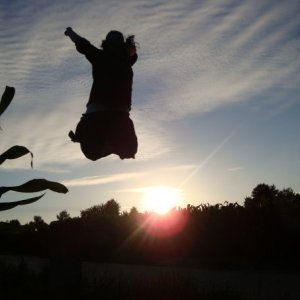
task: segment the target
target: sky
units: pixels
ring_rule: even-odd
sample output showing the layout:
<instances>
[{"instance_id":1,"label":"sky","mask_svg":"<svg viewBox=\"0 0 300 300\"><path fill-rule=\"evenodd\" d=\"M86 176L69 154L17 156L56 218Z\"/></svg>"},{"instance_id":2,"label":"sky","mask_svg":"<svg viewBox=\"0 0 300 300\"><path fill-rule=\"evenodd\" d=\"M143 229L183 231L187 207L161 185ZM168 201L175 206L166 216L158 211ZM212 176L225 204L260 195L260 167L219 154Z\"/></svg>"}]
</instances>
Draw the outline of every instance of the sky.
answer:
<instances>
[{"instance_id":1,"label":"sky","mask_svg":"<svg viewBox=\"0 0 300 300\"><path fill-rule=\"evenodd\" d=\"M65 1L55 0L0 0L0 80L2 92L6 85L16 87L16 97L1 118L1 153L16 144L26 146L34 153L34 168L30 169L30 155L1 164L0 186L14 186L34 178L43 178L64 183L69 189L69 194L57 194L49 190L39 202L0 213L0 221L18 219L23 223L32 220L34 215L40 215L48 222L54 220L60 211L67 210L73 218L82 210L115 198L124 212L134 206L141 211L145 210L145 192L155 186L170 187L181 191L180 207L188 204L236 202L242 203L258 183L274 184L279 189L290 187L296 192L300 192L300 133L299 129L300 103L300 2L296 0L220 0L216 1L188 0L165 1L161 0L69 0ZM93 162L86 159L81 152L79 144L72 143L67 136L69 130L74 129L85 108L92 82L90 63L76 51L74 45L64 34L64 29L69 26L98 47L109 30L119 30L126 35L134 34L139 44L139 61L134 65L133 104L131 114L139 141L139 148L135 159L125 160L112 156ZM1 197L2 202L23 199L29 196L10 192Z\"/></svg>"}]
</instances>

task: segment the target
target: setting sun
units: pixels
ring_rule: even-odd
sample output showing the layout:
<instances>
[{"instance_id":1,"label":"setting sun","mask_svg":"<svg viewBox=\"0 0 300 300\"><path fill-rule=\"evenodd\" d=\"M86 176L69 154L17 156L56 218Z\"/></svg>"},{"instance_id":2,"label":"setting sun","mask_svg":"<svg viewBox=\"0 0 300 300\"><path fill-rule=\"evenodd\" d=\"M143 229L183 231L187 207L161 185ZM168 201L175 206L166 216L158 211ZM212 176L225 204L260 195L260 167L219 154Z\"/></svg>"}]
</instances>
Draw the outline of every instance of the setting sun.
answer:
<instances>
[{"instance_id":1,"label":"setting sun","mask_svg":"<svg viewBox=\"0 0 300 300\"><path fill-rule=\"evenodd\" d=\"M152 211L161 214L165 214L173 208L181 205L182 196L182 192L180 189L164 186L156 186L152 187L149 187L144 189L144 207L146 211Z\"/></svg>"}]
</instances>

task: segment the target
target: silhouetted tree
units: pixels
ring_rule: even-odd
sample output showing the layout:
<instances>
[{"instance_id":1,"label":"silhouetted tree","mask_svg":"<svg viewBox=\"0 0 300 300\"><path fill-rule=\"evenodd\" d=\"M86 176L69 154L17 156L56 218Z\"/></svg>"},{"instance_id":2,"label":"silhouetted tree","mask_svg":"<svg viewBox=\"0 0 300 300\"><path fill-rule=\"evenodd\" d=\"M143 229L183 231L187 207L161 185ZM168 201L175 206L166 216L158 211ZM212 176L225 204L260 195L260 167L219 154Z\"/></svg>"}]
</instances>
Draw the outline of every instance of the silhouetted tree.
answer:
<instances>
[{"instance_id":1,"label":"silhouetted tree","mask_svg":"<svg viewBox=\"0 0 300 300\"><path fill-rule=\"evenodd\" d=\"M251 196L246 198L244 204L246 208L249 207L257 207L255 208L262 207L269 207L273 206L275 201L278 194L278 190L276 189L275 185L268 185L263 183L258 185L253 189Z\"/></svg>"},{"instance_id":2,"label":"silhouetted tree","mask_svg":"<svg viewBox=\"0 0 300 300\"><path fill-rule=\"evenodd\" d=\"M105 203L103 207L103 211L106 215L113 216L119 216L120 214L120 206L118 202L116 202L113 198Z\"/></svg>"},{"instance_id":3,"label":"silhouetted tree","mask_svg":"<svg viewBox=\"0 0 300 300\"><path fill-rule=\"evenodd\" d=\"M9 222L10 225L16 228L20 228L21 224L20 224L19 220L15 219L11 220Z\"/></svg>"},{"instance_id":4,"label":"silhouetted tree","mask_svg":"<svg viewBox=\"0 0 300 300\"><path fill-rule=\"evenodd\" d=\"M300 195L296 193L290 188L279 190L273 185L259 184L253 190L250 197L246 198L245 205L234 203L188 205L184 208L173 209L168 215L162 216L147 212L141 213L134 207L128 212L120 212L120 205L113 199L106 202L81 211L81 217L71 218L67 212L63 211L57 215L57 220L47 225L40 216L35 216L34 221L22 226L15 220L0 223L1 252L37 255L50 255L54 257L65 257L108 262L147 263L153 264L162 263L191 263L195 265L211 267L268 266L285 266L300 267L299 253L300 249Z\"/></svg>"},{"instance_id":5,"label":"silhouetted tree","mask_svg":"<svg viewBox=\"0 0 300 300\"><path fill-rule=\"evenodd\" d=\"M120 205L113 199L112 199L103 204L92 206L92 207L85 210L81 211L81 217L84 219L94 220L98 218L100 218L104 216L119 216L120 212Z\"/></svg>"},{"instance_id":6,"label":"silhouetted tree","mask_svg":"<svg viewBox=\"0 0 300 300\"><path fill-rule=\"evenodd\" d=\"M29 222L29 224L33 229L38 231L39 230L45 229L47 228L47 224L43 219L41 216L34 216L33 219L33 221Z\"/></svg>"},{"instance_id":7,"label":"silhouetted tree","mask_svg":"<svg viewBox=\"0 0 300 300\"><path fill-rule=\"evenodd\" d=\"M69 213L65 210L62 211L56 216L57 220L61 222L62 221L68 220L72 218L70 217Z\"/></svg>"}]
</instances>

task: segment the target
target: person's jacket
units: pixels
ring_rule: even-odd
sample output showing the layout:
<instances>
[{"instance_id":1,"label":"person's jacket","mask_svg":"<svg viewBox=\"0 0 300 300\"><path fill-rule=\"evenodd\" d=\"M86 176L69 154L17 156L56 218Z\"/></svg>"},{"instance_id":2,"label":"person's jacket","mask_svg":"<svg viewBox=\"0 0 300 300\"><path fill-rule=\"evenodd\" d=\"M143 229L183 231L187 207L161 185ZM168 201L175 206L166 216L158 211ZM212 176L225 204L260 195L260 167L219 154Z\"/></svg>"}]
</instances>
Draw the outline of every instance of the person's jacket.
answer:
<instances>
[{"instance_id":1,"label":"person's jacket","mask_svg":"<svg viewBox=\"0 0 300 300\"><path fill-rule=\"evenodd\" d=\"M76 49L81 53L85 55L88 60L92 65L93 82L87 106L91 103L96 103L102 107L113 110L114 108L123 109L130 111L131 105L133 75L132 66L137 60L137 55L130 57L128 57L124 47L124 51L119 53L111 51L99 49L93 45L87 40L81 37L76 43Z\"/></svg>"}]
</instances>

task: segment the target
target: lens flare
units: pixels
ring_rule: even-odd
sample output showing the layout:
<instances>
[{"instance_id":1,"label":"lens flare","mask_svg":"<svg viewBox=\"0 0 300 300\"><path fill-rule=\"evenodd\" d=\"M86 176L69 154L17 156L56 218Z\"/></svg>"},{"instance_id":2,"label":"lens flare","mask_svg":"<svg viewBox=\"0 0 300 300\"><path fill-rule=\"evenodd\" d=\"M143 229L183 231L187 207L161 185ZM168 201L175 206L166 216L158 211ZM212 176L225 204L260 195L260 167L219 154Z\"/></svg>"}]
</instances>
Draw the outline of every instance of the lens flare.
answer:
<instances>
[{"instance_id":1,"label":"lens flare","mask_svg":"<svg viewBox=\"0 0 300 300\"><path fill-rule=\"evenodd\" d=\"M151 186L153 187L144 188L143 190L144 194L143 203L144 210L148 212L148 216L145 221L142 227L149 235L164 238L170 237L177 234L182 230L186 223L186 221L182 214L178 212L175 208L182 206L182 190L177 188L165 186Z\"/></svg>"},{"instance_id":2,"label":"lens flare","mask_svg":"<svg viewBox=\"0 0 300 300\"><path fill-rule=\"evenodd\" d=\"M163 215L155 213L150 213L143 225L143 230L151 236L159 238L168 238L178 234L182 231L186 224L188 220L186 216L182 213L175 210L173 210Z\"/></svg>"},{"instance_id":3,"label":"lens flare","mask_svg":"<svg viewBox=\"0 0 300 300\"><path fill-rule=\"evenodd\" d=\"M157 213L162 215L165 214L175 207L180 206L182 199L182 192L180 189L164 186L155 186L153 187L149 187L144 189L144 197L143 201L145 210Z\"/></svg>"}]
</instances>

